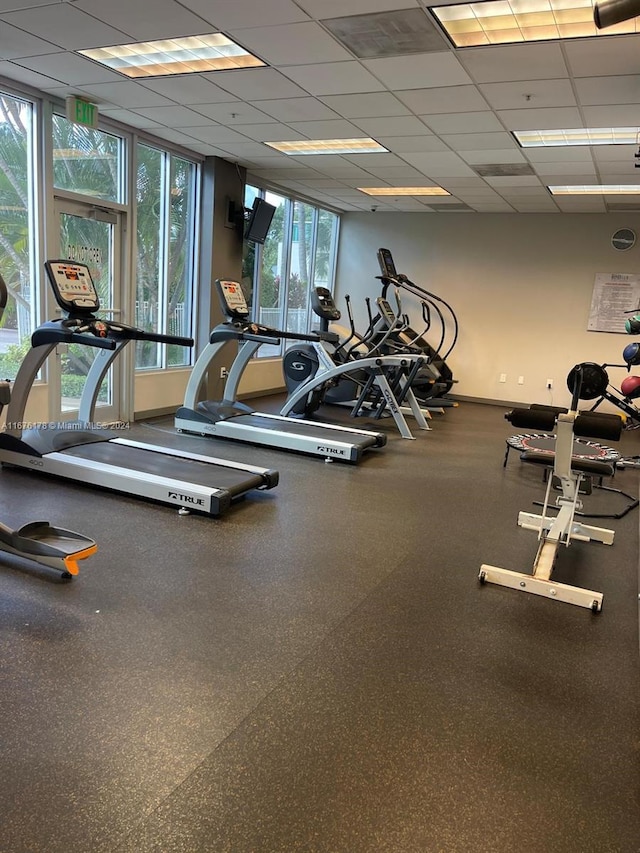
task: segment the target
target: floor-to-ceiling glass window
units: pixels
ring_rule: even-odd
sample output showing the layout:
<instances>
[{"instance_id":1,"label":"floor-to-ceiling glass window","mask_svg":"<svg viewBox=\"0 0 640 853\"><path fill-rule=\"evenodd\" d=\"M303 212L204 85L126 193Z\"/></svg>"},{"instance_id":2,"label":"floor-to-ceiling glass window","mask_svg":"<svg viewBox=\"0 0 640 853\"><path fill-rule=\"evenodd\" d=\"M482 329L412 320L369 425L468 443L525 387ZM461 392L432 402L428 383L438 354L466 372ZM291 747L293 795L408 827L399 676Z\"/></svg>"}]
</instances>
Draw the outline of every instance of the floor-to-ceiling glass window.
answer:
<instances>
[{"instance_id":1,"label":"floor-to-ceiling glass window","mask_svg":"<svg viewBox=\"0 0 640 853\"><path fill-rule=\"evenodd\" d=\"M8 290L8 299L0 329L0 371L2 378L15 379L16 372L30 344L30 336L37 323L36 264L37 231L35 181L34 106L31 102L0 92L0 273Z\"/></svg>"},{"instance_id":2,"label":"floor-to-ceiling glass window","mask_svg":"<svg viewBox=\"0 0 640 853\"><path fill-rule=\"evenodd\" d=\"M196 163L140 142L137 146L137 231L136 324L149 331L185 336L191 336L195 274L197 189L198 167ZM189 348L162 345L139 341L136 352L136 369L149 369L188 365L191 357Z\"/></svg>"},{"instance_id":3,"label":"floor-to-ceiling glass window","mask_svg":"<svg viewBox=\"0 0 640 853\"><path fill-rule=\"evenodd\" d=\"M339 219L338 215L299 200L291 199L248 185L245 191L245 206L250 208L255 197L259 195L276 208L268 235L263 246L244 241L242 288L252 309L252 319L269 326L304 333L316 325L310 306L310 292L313 287L323 286L333 290ZM258 350L258 357L274 357L282 354L282 346L265 346Z\"/></svg>"}]
</instances>

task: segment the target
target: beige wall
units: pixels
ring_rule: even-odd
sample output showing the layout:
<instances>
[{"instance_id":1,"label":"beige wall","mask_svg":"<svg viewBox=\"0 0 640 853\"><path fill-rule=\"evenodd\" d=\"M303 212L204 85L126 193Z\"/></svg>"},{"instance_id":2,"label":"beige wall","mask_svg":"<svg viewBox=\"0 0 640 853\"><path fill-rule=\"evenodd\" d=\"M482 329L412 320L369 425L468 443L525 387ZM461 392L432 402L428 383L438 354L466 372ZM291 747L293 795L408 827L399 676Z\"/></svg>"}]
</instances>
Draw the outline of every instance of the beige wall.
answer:
<instances>
[{"instance_id":1,"label":"beige wall","mask_svg":"<svg viewBox=\"0 0 640 853\"><path fill-rule=\"evenodd\" d=\"M570 401L565 377L576 362L622 363L622 349L633 339L622 334L586 332L595 273L640 273L640 245L623 252L612 249L610 237L619 227L638 229L638 214L449 214L353 213L342 216L336 285L337 303L344 315L344 294L351 294L359 327L366 326L365 295L373 299L380 294L376 253L381 245L392 250L398 271L450 302L458 315L460 330L458 343L448 362L458 380L454 393L466 397L521 403L544 402L562 406ZM404 295L403 307L413 318L417 329L420 315L411 296ZM609 369L610 381L617 386L627 374L623 369ZM554 378L554 390L546 390L546 379ZM498 382L501 373L508 375L505 383ZM517 384L519 375L524 377L524 385Z\"/></svg>"}]
</instances>

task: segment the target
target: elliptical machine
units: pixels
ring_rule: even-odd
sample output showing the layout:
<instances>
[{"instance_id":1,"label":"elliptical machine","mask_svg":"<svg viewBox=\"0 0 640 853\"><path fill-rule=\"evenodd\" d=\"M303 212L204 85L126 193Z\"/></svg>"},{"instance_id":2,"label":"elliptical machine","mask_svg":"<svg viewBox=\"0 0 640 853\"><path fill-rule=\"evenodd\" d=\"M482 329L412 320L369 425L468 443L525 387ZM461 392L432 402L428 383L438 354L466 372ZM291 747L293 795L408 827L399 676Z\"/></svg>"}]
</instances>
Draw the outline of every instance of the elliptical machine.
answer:
<instances>
[{"instance_id":1,"label":"elliptical machine","mask_svg":"<svg viewBox=\"0 0 640 853\"><path fill-rule=\"evenodd\" d=\"M341 344L339 335L329 330L329 323L340 319L341 315L328 288L318 287L311 291L311 302L313 310L320 319L320 334L324 342L334 347L330 354L320 342L292 345L283 357L283 372L289 396L281 414L310 417L323 403L349 405L352 417L367 416L378 419L388 412L394 419L403 438L414 438L405 420L406 413L413 416L419 428L425 430L430 428L413 392L413 384L424 363L424 358L418 353L386 354L366 345L359 349L345 346L356 333L348 299L347 301L352 331Z\"/></svg>"}]
</instances>

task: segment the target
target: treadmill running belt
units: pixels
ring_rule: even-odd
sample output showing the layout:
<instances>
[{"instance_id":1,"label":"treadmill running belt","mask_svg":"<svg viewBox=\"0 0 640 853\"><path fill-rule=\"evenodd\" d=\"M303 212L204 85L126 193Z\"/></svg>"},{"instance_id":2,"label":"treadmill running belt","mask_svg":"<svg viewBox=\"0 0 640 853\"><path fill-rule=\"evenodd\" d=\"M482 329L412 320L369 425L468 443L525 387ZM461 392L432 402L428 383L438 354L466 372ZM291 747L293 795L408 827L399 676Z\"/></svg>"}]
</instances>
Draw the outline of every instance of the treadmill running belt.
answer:
<instances>
[{"instance_id":1,"label":"treadmill running belt","mask_svg":"<svg viewBox=\"0 0 640 853\"><path fill-rule=\"evenodd\" d=\"M321 422L307 423L298 421L293 418L276 418L270 419L268 415L244 414L228 419L229 424L235 423L259 429L272 430L292 435L300 435L322 441L323 437L329 440L338 441L343 440L354 446L364 449L376 444L376 434L360 435L356 433L346 433L342 435L334 428L325 427Z\"/></svg>"},{"instance_id":2,"label":"treadmill running belt","mask_svg":"<svg viewBox=\"0 0 640 853\"><path fill-rule=\"evenodd\" d=\"M127 468L145 473L174 479L212 488L225 489L233 496L244 494L248 489L264 487L264 479L260 474L228 467L218 463L208 463L170 455L159 452L157 448L153 451L130 447L108 441L74 446L63 450L63 454L106 464Z\"/></svg>"}]
</instances>

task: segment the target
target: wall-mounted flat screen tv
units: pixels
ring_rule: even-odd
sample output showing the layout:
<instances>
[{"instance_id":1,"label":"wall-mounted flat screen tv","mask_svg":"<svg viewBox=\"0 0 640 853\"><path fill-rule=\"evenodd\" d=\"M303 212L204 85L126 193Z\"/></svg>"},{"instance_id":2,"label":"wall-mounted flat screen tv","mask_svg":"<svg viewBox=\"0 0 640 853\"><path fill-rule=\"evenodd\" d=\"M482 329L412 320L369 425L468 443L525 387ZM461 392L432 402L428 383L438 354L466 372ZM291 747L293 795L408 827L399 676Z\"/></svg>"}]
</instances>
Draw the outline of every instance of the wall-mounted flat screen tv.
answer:
<instances>
[{"instance_id":1,"label":"wall-mounted flat screen tv","mask_svg":"<svg viewBox=\"0 0 640 853\"><path fill-rule=\"evenodd\" d=\"M245 229L244 237L247 241L257 243L263 244L269 231L276 207L270 204L260 197L256 197L253 203Z\"/></svg>"}]
</instances>

